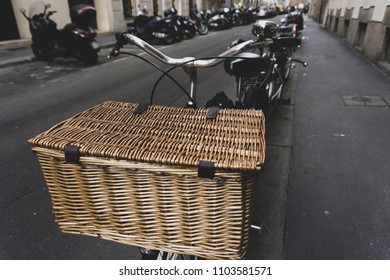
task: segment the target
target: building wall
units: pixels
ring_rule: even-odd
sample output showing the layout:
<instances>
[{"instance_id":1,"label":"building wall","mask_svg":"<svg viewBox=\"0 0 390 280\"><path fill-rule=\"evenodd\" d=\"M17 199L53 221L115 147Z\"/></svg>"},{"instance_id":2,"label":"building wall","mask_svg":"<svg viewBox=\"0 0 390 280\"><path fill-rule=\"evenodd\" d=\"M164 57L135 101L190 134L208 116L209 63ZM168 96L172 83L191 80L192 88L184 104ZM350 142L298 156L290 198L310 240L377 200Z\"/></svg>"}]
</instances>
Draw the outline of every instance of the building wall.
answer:
<instances>
[{"instance_id":1,"label":"building wall","mask_svg":"<svg viewBox=\"0 0 390 280\"><path fill-rule=\"evenodd\" d=\"M31 4L37 0L12 0L12 4L16 22L19 30L19 34L21 38L30 38L31 36L27 20L24 18L20 11L21 8L25 9L28 12L30 4ZM45 3L51 5L51 10L59 11L51 17L57 24L57 28L63 28L66 24L70 22L69 9L68 5L68 1L54 0L46 0Z\"/></svg>"},{"instance_id":2,"label":"building wall","mask_svg":"<svg viewBox=\"0 0 390 280\"><path fill-rule=\"evenodd\" d=\"M312 0L311 10L310 15L317 20L328 30L345 40L359 51L366 57L385 71L390 74L390 0Z\"/></svg>"}]
</instances>

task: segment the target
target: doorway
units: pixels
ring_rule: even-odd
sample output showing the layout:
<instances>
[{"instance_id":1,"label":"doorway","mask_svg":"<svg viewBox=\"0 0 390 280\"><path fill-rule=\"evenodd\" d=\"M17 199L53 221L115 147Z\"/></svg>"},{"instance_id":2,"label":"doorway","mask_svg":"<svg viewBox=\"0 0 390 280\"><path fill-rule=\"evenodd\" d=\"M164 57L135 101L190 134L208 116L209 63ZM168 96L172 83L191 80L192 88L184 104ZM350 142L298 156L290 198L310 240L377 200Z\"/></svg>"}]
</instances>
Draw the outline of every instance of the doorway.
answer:
<instances>
[{"instance_id":1,"label":"doorway","mask_svg":"<svg viewBox=\"0 0 390 280\"><path fill-rule=\"evenodd\" d=\"M12 5L11 0L3 0L1 1L0 2L0 26L2 26L2 29L0 33L0 41L2 41L20 39L19 31L18 30Z\"/></svg>"}]
</instances>

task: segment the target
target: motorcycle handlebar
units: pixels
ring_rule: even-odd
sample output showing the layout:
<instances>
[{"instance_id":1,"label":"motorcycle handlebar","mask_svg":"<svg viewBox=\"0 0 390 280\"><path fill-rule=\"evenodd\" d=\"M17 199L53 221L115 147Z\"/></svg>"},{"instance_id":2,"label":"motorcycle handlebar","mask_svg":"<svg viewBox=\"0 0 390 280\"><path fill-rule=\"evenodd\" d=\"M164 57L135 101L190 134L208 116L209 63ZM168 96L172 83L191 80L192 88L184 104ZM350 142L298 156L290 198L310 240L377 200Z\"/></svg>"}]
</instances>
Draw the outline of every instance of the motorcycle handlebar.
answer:
<instances>
[{"instance_id":1,"label":"motorcycle handlebar","mask_svg":"<svg viewBox=\"0 0 390 280\"><path fill-rule=\"evenodd\" d=\"M233 46L224 52L220 54L214 58L206 60L197 60L193 57L175 58L169 57L146 42L139 38L134 35L128 33L124 33L118 34L117 32L116 37L117 41L110 54L108 57L109 58L118 56L123 45L129 43L136 46L162 62L169 65L186 65L186 67L195 68L205 68L214 66L220 63L229 57L232 57L244 51L258 47L263 47L267 43L266 41L252 40L244 41L237 44Z\"/></svg>"},{"instance_id":2,"label":"motorcycle handlebar","mask_svg":"<svg viewBox=\"0 0 390 280\"><path fill-rule=\"evenodd\" d=\"M46 16L46 17L48 20L50 16L51 16L55 13L57 13L57 11L49 11Z\"/></svg>"},{"instance_id":3,"label":"motorcycle handlebar","mask_svg":"<svg viewBox=\"0 0 390 280\"><path fill-rule=\"evenodd\" d=\"M27 15L27 11L25 9L21 8L20 11L25 18L29 21L30 21L30 19Z\"/></svg>"}]
</instances>

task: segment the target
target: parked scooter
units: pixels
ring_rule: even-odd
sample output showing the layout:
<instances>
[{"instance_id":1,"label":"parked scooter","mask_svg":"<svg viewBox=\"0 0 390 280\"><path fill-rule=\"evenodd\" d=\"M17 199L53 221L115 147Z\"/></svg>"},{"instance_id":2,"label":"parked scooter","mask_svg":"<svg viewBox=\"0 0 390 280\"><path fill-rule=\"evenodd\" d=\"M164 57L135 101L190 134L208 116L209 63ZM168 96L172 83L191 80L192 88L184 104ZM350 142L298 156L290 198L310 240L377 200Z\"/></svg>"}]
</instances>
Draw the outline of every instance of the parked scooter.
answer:
<instances>
[{"instance_id":1,"label":"parked scooter","mask_svg":"<svg viewBox=\"0 0 390 280\"><path fill-rule=\"evenodd\" d=\"M190 18L193 22L195 26L196 29L200 35L205 35L207 34L209 30L208 25L203 13L199 12L196 6L195 7L195 8L190 11Z\"/></svg>"},{"instance_id":2,"label":"parked scooter","mask_svg":"<svg viewBox=\"0 0 390 280\"><path fill-rule=\"evenodd\" d=\"M245 97L241 105L245 108L250 108L254 107L266 111L271 104L283 115L278 105L291 103L289 98L283 98L283 87L290 75L293 61L299 63L306 67L307 63L292 57L292 49L297 47L302 43L300 38L277 37L278 26L274 22L266 20L257 20L252 27L252 34L258 38L258 40L267 42L267 47L259 48L260 54L250 53L243 53L238 56L236 60L225 62L225 69L228 74L236 76L239 85L245 88ZM260 70L259 74L254 77L252 74L254 68Z\"/></svg>"},{"instance_id":3,"label":"parked scooter","mask_svg":"<svg viewBox=\"0 0 390 280\"><path fill-rule=\"evenodd\" d=\"M242 25L242 20L240 14L243 12L239 9L237 9L233 7L231 8L224 8L224 11L227 18L229 19L231 27L232 26L238 26Z\"/></svg>"},{"instance_id":4,"label":"parked scooter","mask_svg":"<svg viewBox=\"0 0 390 280\"><path fill-rule=\"evenodd\" d=\"M229 13L229 9L228 8L226 12L222 10L216 11L212 11L208 10L206 13L206 17L208 25L210 28L214 28L216 30L221 30L226 29L231 27L231 23L228 17Z\"/></svg>"},{"instance_id":5,"label":"parked scooter","mask_svg":"<svg viewBox=\"0 0 390 280\"><path fill-rule=\"evenodd\" d=\"M160 18L149 17L148 14L147 8L145 5L142 11L139 15L137 15L133 23L128 23L128 32L144 40L149 41L156 41L165 44L171 44L180 36L179 31L177 26L175 23L173 18L169 17L164 18L160 19Z\"/></svg>"},{"instance_id":6,"label":"parked scooter","mask_svg":"<svg viewBox=\"0 0 390 280\"><path fill-rule=\"evenodd\" d=\"M52 6L41 1L36 1L30 5L28 16L25 9L20 10L24 17L28 20L30 30L32 37L32 43L31 47L33 52L37 59L42 60L51 60L57 57L63 57L67 58L72 57L80 60L89 65L95 65L98 60L98 53L100 49L99 45L95 39L96 33L90 25L92 21L96 18L96 11L94 7L82 4L72 7L71 14L72 23L67 24L62 30L57 29L57 24L49 18L57 11L47 11Z\"/></svg>"},{"instance_id":7,"label":"parked scooter","mask_svg":"<svg viewBox=\"0 0 390 280\"><path fill-rule=\"evenodd\" d=\"M252 7L248 7L250 8L238 9L239 12L235 11L237 12L240 18L240 24L242 25L246 25L254 22L255 20L254 10Z\"/></svg>"},{"instance_id":8,"label":"parked scooter","mask_svg":"<svg viewBox=\"0 0 390 280\"><path fill-rule=\"evenodd\" d=\"M175 8L171 8L164 11L164 17L166 18L171 17L174 22L179 32L179 40L183 39L184 37L188 39L192 39L195 35L196 31L196 28L193 22L187 15L187 17L181 16L177 14L177 9Z\"/></svg>"},{"instance_id":9,"label":"parked scooter","mask_svg":"<svg viewBox=\"0 0 390 280\"><path fill-rule=\"evenodd\" d=\"M297 24L298 30L303 30L304 26L304 21L302 13L296 10L295 7L292 6L289 11L288 15L287 15L286 19L288 23L293 23Z\"/></svg>"},{"instance_id":10,"label":"parked scooter","mask_svg":"<svg viewBox=\"0 0 390 280\"><path fill-rule=\"evenodd\" d=\"M278 28L278 36L283 37L297 38L298 36L298 28L296 23L289 21L285 18L280 19L281 23Z\"/></svg>"}]
</instances>

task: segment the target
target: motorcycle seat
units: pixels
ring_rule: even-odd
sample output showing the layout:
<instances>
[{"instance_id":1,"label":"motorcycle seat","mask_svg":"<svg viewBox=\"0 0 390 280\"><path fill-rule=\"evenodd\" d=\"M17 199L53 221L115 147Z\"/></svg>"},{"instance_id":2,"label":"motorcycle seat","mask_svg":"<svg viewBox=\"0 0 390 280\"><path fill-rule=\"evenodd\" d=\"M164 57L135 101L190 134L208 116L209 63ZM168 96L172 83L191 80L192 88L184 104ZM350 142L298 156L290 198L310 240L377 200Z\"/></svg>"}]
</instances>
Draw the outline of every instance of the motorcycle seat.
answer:
<instances>
[{"instance_id":1,"label":"motorcycle seat","mask_svg":"<svg viewBox=\"0 0 390 280\"><path fill-rule=\"evenodd\" d=\"M302 44L301 38L285 37L276 37L274 38L273 39L273 44L275 44L275 46L280 48L287 47L297 47Z\"/></svg>"},{"instance_id":2,"label":"motorcycle seat","mask_svg":"<svg viewBox=\"0 0 390 280\"><path fill-rule=\"evenodd\" d=\"M76 31L76 25L73 23L69 23L65 25L62 31L62 32L66 33L73 32L75 29Z\"/></svg>"},{"instance_id":3,"label":"motorcycle seat","mask_svg":"<svg viewBox=\"0 0 390 280\"><path fill-rule=\"evenodd\" d=\"M292 28L292 24L288 24L287 22L287 24L280 26L278 31L282 33L286 33L289 32Z\"/></svg>"},{"instance_id":4,"label":"motorcycle seat","mask_svg":"<svg viewBox=\"0 0 390 280\"><path fill-rule=\"evenodd\" d=\"M237 77L235 78L253 77L264 71L269 67L271 62L269 57L261 57L260 55L253 53L244 52L239 54L232 59L225 60L224 67L225 71L230 75Z\"/></svg>"},{"instance_id":5,"label":"motorcycle seat","mask_svg":"<svg viewBox=\"0 0 390 280\"><path fill-rule=\"evenodd\" d=\"M136 17L134 21L134 25L137 26L145 27L152 19L150 17L142 15L140 15Z\"/></svg>"}]
</instances>

